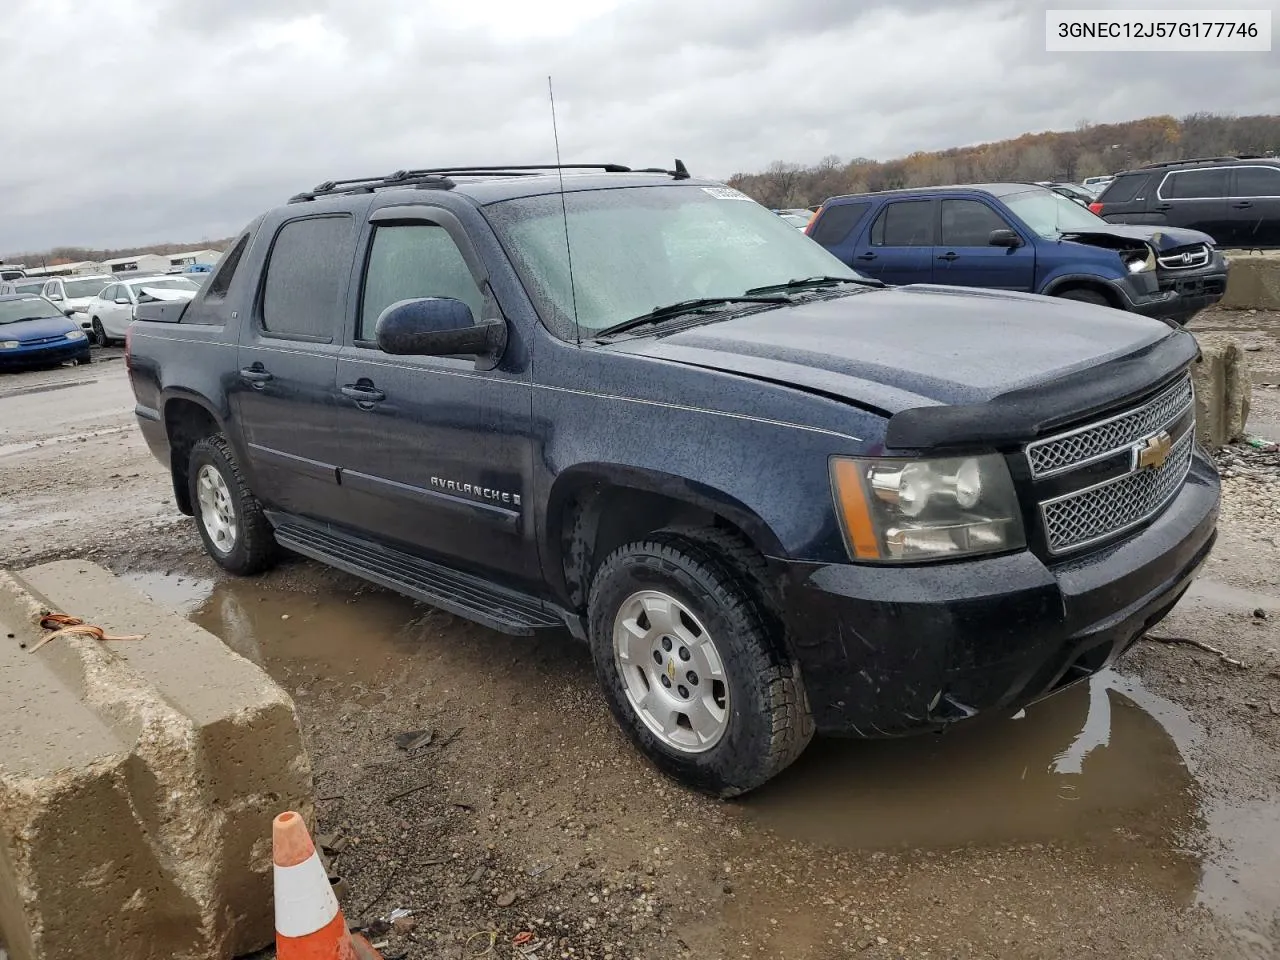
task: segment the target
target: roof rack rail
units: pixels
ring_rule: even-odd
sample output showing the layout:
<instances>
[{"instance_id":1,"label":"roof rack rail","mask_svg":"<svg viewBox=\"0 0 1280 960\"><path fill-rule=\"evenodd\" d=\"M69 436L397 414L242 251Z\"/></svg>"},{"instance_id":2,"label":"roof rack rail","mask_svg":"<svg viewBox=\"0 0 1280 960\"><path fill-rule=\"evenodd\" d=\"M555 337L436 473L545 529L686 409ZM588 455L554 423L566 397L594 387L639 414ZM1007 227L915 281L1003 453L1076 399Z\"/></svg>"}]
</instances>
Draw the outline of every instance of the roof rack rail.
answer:
<instances>
[{"instance_id":1,"label":"roof rack rail","mask_svg":"<svg viewBox=\"0 0 1280 960\"><path fill-rule=\"evenodd\" d=\"M1234 161L1245 158L1234 156L1219 156L1215 157L1190 158L1167 161L1160 161L1141 165L1136 169L1149 169L1168 166L1173 166L1186 164L1228 162Z\"/></svg>"},{"instance_id":2,"label":"roof rack rail","mask_svg":"<svg viewBox=\"0 0 1280 960\"><path fill-rule=\"evenodd\" d=\"M612 163L592 164L537 164L494 166L479 165L412 169L397 171L389 175L341 180L325 181L311 190L299 193L289 198L289 203L310 201L322 196L359 193L370 193L382 188L413 186L423 189L452 189L456 184L452 177L504 177L531 176L541 172L560 170L597 170L608 173L658 173L670 176L674 179L688 179L690 175L683 161L676 159L673 171L660 168L634 169L624 165Z\"/></svg>"}]
</instances>

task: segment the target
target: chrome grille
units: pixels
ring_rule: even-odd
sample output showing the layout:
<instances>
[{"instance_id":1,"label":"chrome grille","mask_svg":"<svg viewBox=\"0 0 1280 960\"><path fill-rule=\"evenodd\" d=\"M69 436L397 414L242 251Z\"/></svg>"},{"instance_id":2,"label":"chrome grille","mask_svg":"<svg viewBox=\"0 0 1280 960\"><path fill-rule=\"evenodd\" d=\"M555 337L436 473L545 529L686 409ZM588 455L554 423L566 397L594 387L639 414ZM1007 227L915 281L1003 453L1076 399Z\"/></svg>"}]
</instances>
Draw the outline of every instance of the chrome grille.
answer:
<instances>
[{"instance_id":1,"label":"chrome grille","mask_svg":"<svg viewBox=\"0 0 1280 960\"><path fill-rule=\"evenodd\" d=\"M1179 489L1189 470L1194 442L1194 427L1188 427L1174 444L1165 462L1158 468L1139 470L1116 479L1041 504L1041 512L1050 552L1057 553L1081 547L1124 531L1155 515Z\"/></svg>"},{"instance_id":2,"label":"chrome grille","mask_svg":"<svg viewBox=\"0 0 1280 960\"><path fill-rule=\"evenodd\" d=\"M1054 475L1119 452L1172 423L1193 404L1193 392L1191 380L1188 375L1141 405L1116 416L1061 434L1031 443L1026 449L1026 455L1034 478L1038 479Z\"/></svg>"},{"instance_id":3,"label":"chrome grille","mask_svg":"<svg viewBox=\"0 0 1280 960\"><path fill-rule=\"evenodd\" d=\"M1158 257L1158 262L1161 267L1171 270L1191 269L1205 266L1210 260L1210 251L1208 245L1200 244L1172 252Z\"/></svg>"}]
</instances>

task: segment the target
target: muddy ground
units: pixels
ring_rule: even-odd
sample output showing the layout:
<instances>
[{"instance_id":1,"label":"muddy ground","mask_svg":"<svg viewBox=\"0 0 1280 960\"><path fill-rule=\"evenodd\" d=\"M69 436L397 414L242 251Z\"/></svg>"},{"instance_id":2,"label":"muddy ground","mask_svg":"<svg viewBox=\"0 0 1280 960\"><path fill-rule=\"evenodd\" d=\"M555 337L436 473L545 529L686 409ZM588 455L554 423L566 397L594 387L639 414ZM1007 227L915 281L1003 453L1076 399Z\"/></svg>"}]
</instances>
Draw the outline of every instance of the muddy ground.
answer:
<instances>
[{"instance_id":1,"label":"muddy ground","mask_svg":"<svg viewBox=\"0 0 1280 960\"><path fill-rule=\"evenodd\" d=\"M1157 634L1207 642L1244 666L1186 644L1141 642L1115 671L1035 706L1018 718L989 718L940 736L886 744L818 740L793 768L759 793L727 804L691 794L656 774L623 740L596 691L587 650L568 638L536 643L504 637L298 558L255 580L226 578L204 557L191 521L175 513L167 476L151 458L131 420L132 398L118 351L105 350L92 366L0 376L0 565L21 566L68 555L91 556L162 602L174 605L264 667L295 696L314 759L321 832L337 836L334 869L345 878L344 907L352 923L368 923L386 958L519 957L512 939L527 930L540 958L901 957L1277 957L1280 949L1280 470L1264 457L1227 458L1221 538L1203 576ZM1255 371L1253 431L1280 439L1280 374L1280 315L1214 312L1192 327L1240 331ZM414 913L389 932L378 922L397 907ZM411 751L396 745L397 735L429 731Z\"/></svg>"}]
</instances>

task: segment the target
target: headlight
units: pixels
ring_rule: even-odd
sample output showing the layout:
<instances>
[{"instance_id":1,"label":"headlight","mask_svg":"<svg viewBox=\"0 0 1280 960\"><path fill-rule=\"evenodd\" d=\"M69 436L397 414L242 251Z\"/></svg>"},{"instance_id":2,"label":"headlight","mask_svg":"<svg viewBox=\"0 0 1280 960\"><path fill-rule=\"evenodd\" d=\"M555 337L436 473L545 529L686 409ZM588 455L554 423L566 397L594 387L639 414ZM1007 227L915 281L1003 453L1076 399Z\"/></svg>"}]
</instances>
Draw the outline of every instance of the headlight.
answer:
<instances>
[{"instance_id":1,"label":"headlight","mask_svg":"<svg viewBox=\"0 0 1280 960\"><path fill-rule=\"evenodd\" d=\"M0 341L0 349L17 349L20 345L20 341L10 340Z\"/></svg>"},{"instance_id":2,"label":"headlight","mask_svg":"<svg viewBox=\"0 0 1280 960\"><path fill-rule=\"evenodd\" d=\"M1145 256L1141 256L1136 253L1127 254L1122 257L1129 273L1134 274L1155 270L1156 265L1156 261L1154 253L1149 248Z\"/></svg>"},{"instance_id":3,"label":"headlight","mask_svg":"<svg viewBox=\"0 0 1280 960\"><path fill-rule=\"evenodd\" d=\"M66 333L66 340L82 340L88 338L85 332L81 330L74 330Z\"/></svg>"},{"instance_id":4,"label":"headlight","mask_svg":"<svg viewBox=\"0 0 1280 960\"><path fill-rule=\"evenodd\" d=\"M1025 540L1016 494L1004 458L996 453L977 456L921 460L878 458L831 458L831 474L835 501L850 556L857 560L888 563L951 558L1023 548Z\"/></svg>"}]
</instances>

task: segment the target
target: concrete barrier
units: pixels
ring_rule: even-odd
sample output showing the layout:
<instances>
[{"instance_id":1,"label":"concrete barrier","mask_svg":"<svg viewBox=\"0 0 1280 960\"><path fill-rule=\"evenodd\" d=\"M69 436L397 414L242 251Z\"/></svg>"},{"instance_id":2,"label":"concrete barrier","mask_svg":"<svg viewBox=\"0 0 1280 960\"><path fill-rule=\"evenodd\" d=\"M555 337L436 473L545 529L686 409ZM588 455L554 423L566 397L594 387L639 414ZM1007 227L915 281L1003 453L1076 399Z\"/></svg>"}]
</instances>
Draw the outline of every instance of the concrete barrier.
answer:
<instances>
[{"instance_id":1,"label":"concrete barrier","mask_svg":"<svg viewBox=\"0 0 1280 960\"><path fill-rule=\"evenodd\" d=\"M1226 291L1219 305L1225 308L1239 309L1280 310L1280 256L1263 254L1241 254L1229 251L1230 266Z\"/></svg>"},{"instance_id":2,"label":"concrete barrier","mask_svg":"<svg viewBox=\"0 0 1280 960\"><path fill-rule=\"evenodd\" d=\"M296 809L313 818L311 773L292 700L260 668L229 650L214 636L140 596L99 566L83 561L64 561L0 576L0 850L0 929L12 960L68 960L103 956L118 960L210 960L247 954L273 942L271 821L280 810ZM87 636L62 635L32 654L30 649L44 633L38 619L49 610L77 616L114 634L144 634L144 640L99 641Z\"/></svg>"},{"instance_id":3,"label":"concrete barrier","mask_svg":"<svg viewBox=\"0 0 1280 960\"><path fill-rule=\"evenodd\" d=\"M1222 334L1196 333L1203 357L1192 369L1196 393L1197 432L1201 443L1211 450L1216 450L1228 443L1240 439L1245 435L1252 394L1252 383L1245 354L1234 337Z\"/></svg>"}]
</instances>

